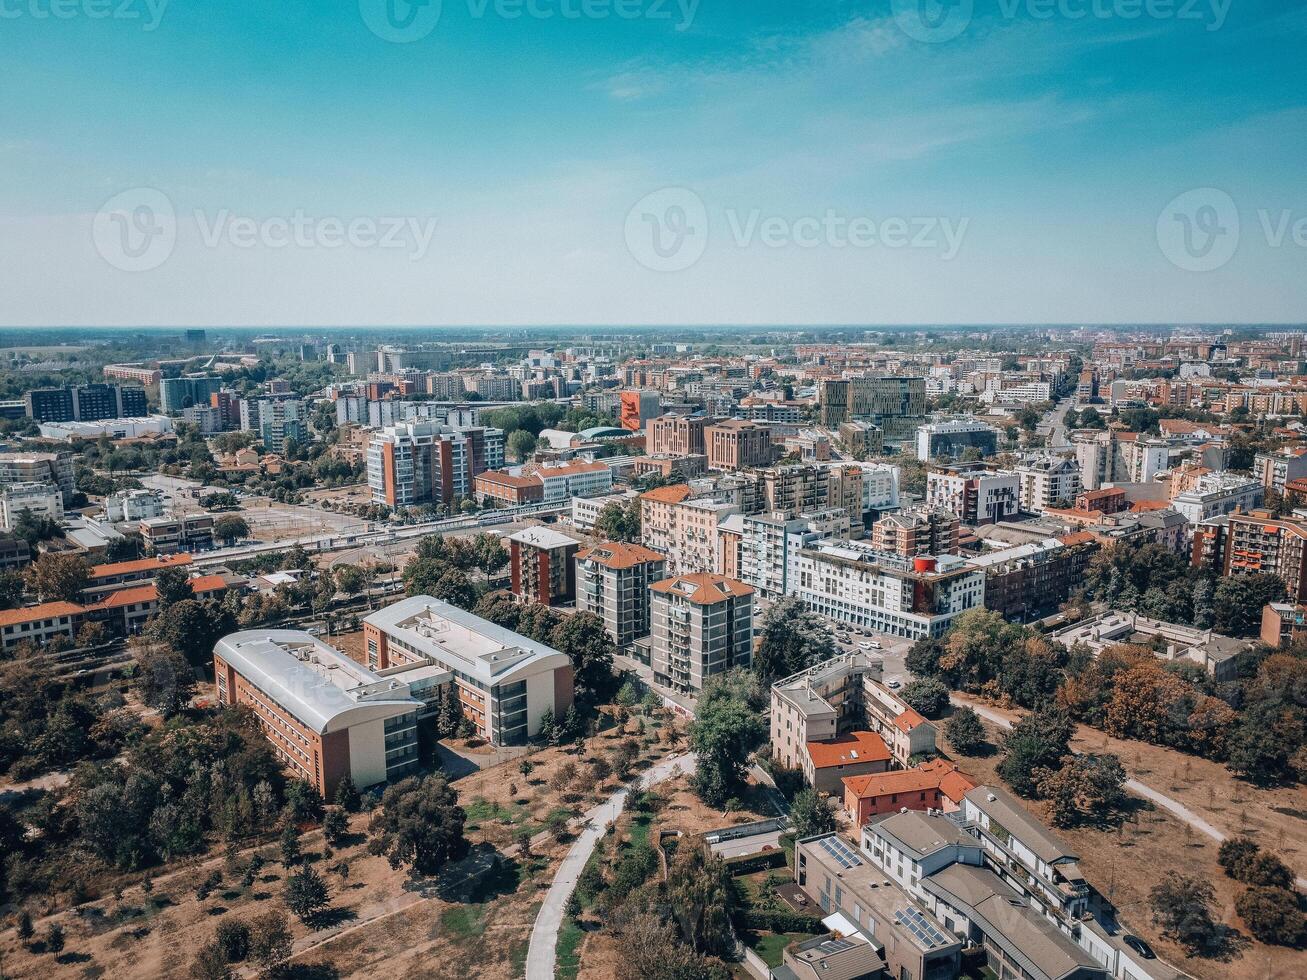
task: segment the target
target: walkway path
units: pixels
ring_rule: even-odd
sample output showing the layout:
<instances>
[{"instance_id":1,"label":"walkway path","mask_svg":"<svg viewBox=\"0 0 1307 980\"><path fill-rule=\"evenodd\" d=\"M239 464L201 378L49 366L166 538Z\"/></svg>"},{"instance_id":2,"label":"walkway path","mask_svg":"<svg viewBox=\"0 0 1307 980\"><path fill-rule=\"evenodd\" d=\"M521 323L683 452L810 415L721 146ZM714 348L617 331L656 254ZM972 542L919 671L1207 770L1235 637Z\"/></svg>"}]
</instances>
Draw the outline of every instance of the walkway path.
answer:
<instances>
[{"instance_id":1,"label":"walkway path","mask_svg":"<svg viewBox=\"0 0 1307 980\"><path fill-rule=\"evenodd\" d=\"M1186 806L1178 801L1133 778L1128 778L1123 785L1128 792L1145 799L1170 813L1178 819L1219 843L1225 841L1228 835ZM974 702L950 697L955 707L969 706L982 718L1006 730L1013 728L1011 721L998 712ZM1307 890L1307 877L1297 876L1296 883L1298 888Z\"/></svg>"},{"instance_id":2,"label":"walkway path","mask_svg":"<svg viewBox=\"0 0 1307 980\"><path fill-rule=\"evenodd\" d=\"M526 980L555 980L556 946L567 902L598 841L604 834L608 825L616 820L621 813L630 790L623 787L607 800L587 812L585 825L561 865L538 913L531 936L526 965ZM647 770L633 788L647 789L680 773L690 771L696 765L693 752L668 758Z\"/></svg>"}]
</instances>

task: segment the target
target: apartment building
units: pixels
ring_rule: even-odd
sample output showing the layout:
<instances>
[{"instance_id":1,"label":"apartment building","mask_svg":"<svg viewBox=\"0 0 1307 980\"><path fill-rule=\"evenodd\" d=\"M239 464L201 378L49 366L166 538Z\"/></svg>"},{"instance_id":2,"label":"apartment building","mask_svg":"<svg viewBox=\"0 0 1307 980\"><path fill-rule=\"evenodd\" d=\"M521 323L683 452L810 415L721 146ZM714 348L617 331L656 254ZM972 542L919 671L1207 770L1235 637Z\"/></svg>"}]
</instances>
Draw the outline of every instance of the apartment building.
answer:
<instances>
[{"instance_id":1,"label":"apartment building","mask_svg":"<svg viewBox=\"0 0 1307 980\"><path fill-rule=\"evenodd\" d=\"M106 379L114 380L131 381L146 387L160 382L162 378L162 372L156 368L149 368L136 364L111 364L104 367L102 373Z\"/></svg>"},{"instance_id":2,"label":"apartment building","mask_svg":"<svg viewBox=\"0 0 1307 980\"><path fill-rule=\"evenodd\" d=\"M12 534L0 534L0 569L9 570L16 570L27 566L32 561L31 549L27 541Z\"/></svg>"},{"instance_id":3,"label":"apartment building","mask_svg":"<svg viewBox=\"0 0 1307 980\"><path fill-rule=\"evenodd\" d=\"M103 506L106 520L113 523L137 521L164 515L164 502L159 492L143 489L136 489L116 492L105 497Z\"/></svg>"},{"instance_id":4,"label":"apartment building","mask_svg":"<svg viewBox=\"0 0 1307 980\"><path fill-rule=\"evenodd\" d=\"M956 556L919 556L908 561L860 542L827 540L802 549L793 559L787 575L788 594L796 596L814 611L833 619L878 632L915 639L943 634L960 613L983 604L984 574Z\"/></svg>"},{"instance_id":5,"label":"apartment building","mask_svg":"<svg viewBox=\"0 0 1307 980\"><path fill-rule=\"evenodd\" d=\"M576 570L573 559L581 547L579 541L549 527L543 525L526 528L508 536L510 559L511 591L523 601L536 602L548 606L569 604L576 598Z\"/></svg>"},{"instance_id":6,"label":"apartment building","mask_svg":"<svg viewBox=\"0 0 1307 980\"><path fill-rule=\"evenodd\" d=\"M1285 583L1288 602L1307 602L1307 522L1290 518L1276 518L1270 511L1258 510L1246 514L1234 513L1208 519L1194 528L1191 559L1196 567L1208 568L1221 575L1274 574Z\"/></svg>"},{"instance_id":7,"label":"apartment building","mask_svg":"<svg viewBox=\"0 0 1307 980\"><path fill-rule=\"evenodd\" d=\"M625 649L637 639L650 634L650 585L666 579L666 560L664 556L642 545L617 542L606 542L580 550L576 555L576 600L578 612L591 612L603 619L608 634L620 648Z\"/></svg>"},{"instance_id":8,"label":"apartment building","mask_svg":"<svg viewBox=\"0 0 1307 980\"><path fill-rule=\"evenodd\" d=\"M574 497L571 501L570 519L573 526L582 531L591 531L602 512L610 504L616 504L625 507L639 496L633 489L626 491L591 497Z\"/></svg>"},{"instance_id":9,"label":"apartment building","mask_svg":"<svg viewBox=\"0 0 1307 980\"><path fill-rule=\"evenodd\" d=\"M720 563L720 525L730 516L739 512L740 508L714 494L695 496L696 491L684 483L649 490L640 496L643 544L667 556L668 570L673 574L714 571Z\"/></svg>"},{"instance_id":10,"label":"apartment building","mask_svg":"<svg viewBox=\"0 0 1307 980\"><path fill-rule=\"evenodd\" d=\"M296 399L262 399L257 404L258 430L260 441L267 452L284 453L287 442L292 440L302 445L309 439L305 403Z\"/></svg>"},{"instance_id":11,"label":"apartment building","mask_svg":"<svg viewBox=\"0 0 1307 980\"><path fill-rule=\"evenodd\" d=\"M776 598L786 594L791 557L807 546L828 537L842 537L848 529L848 517L842 509L809 512L791 519L780 513L742 516L739 567L740 579L768 598Z\"/></svg>"},{"instance_id":12,"label":"apartment building","mask_svg":"<svg viewBox=\"0 0 1307 980\"><path fill-rule=\"evenodd\" d=\"M777 682L771 688L770 735L772 757L788 769L805 770L809 743L830 741L849 732L864 728L877 735L888 748L894 765L906 767L911 756L935 751L935 728L882 683L882 662L861 652L838 656Z\"/></svg>"},{"instance_id":13,"label":"apartment building","mask_svg":"<svg viewBox=\"0 0 1307 980\"><path fill-rule=\"evenodd\" d=\"M364 638L369 668L380 675L407 681L413 693L429 703L438 687L459 700L464 717L474 726L479 736L494 746L522 745L539 733L547 711L554 717L562 717L573 703L573 671L567 655L430 596L415 596L399 602L364 619Z\"/></svg>"},{"instance_id":14,"label":"apartment building","mask_svg":"<svg viewBox=\"0 0 1307 980\"><path fill-rule=\"evenodd\" d=\"M804 511L814 511L835 504L828 504L832 468L809 464L794 464L760 469L755 473L761 510L770 513L780 513L793 517ZM841 494L847 489L841 485Z\"/></svg>"},{"instance_id":15,"label":"apartment building","mask_svg":"<svg viewBox=\"0 0 1307 980\"><path fill-rule=\"evenodd\" d=\"M72 453L29 452L0 452L0 485L16 483L50 483L58 486L63 496L64 506L70 505L76 491Z\"/></svg>"},{"instance_id":16,"label":"apartment building","mask_svg":"<svg viewBox=\"0 0 1307 980\"><path fill-rule=\"evenodd\" d=\"M961 521L955 514L939 508L917 507L882 516L872 527L872 545L875 549L904 558L934 555L949 555L958 553Z\"/></svg>"},{"instance_id":17,"label":"apartment building","mask_svg":"<svg viewBox=\"0 0 1307 980\"><path fill-rule=\"evenodd\" d=\"M977 469L941 467L928 471L925 503L932 508L941 508L957 515L966 526L975 526L1003 521L1017 514L1019 509L1020 479L1017 474Z\"/></svg>"},{"instance_id":18,"label":"apartment building","mask_svg":"<svg viewBox=\"0 0 1307 980\"><path fill-rule=\"evenodd\" d=\"M347 775L360 788L408 775L418 764L417 720L423 706L403 681L382 676L307 633L295 630L262 630L233 633L219 641L214 650L216 700L225 705L248 705L287 772L308 782L326 798L332 799L341 780Z\"/></svg>"},{"instance_id":19,"label":"apartment building","mask_svg":"<svg viewBox=\"0 0 1307 980\"><path fill-rule=\"evenodd\" d=\"M877 815L899 811L904 809L921 811L930 810L953 812L960 810L966 793L978 785L954 764L944 759L933 759L909 769L893 770L872 774L844 776L841 780L841 799L846 812L856 827L861 827Z\"/></svg>"},{"instance_id":20,"label":"apartment building","mask_svg":"<svg viewBox=\"0 0 1307 980\"><path fill-rule=\"evenodd\" d=\"M522 468L522 475L538 479L542 487L542 498L545 503L566 501L570 497L602 495L611 492L613 485L613 470L607 463L599 461L594 462L574 461L560 464L528 464Z\"/></svg>"},{"instance_id":21,"label":"apartment building","mask_svg":"<svg viewBox=\"0 0 1307 980\"><path fill-rule=\"evenodd\" d=\"M753 639L753 589L738 581L707 573L678 575L650 585L651 663L656 683L684 693L699 693L708 678L736 667L747 667L751 662Z\"/></svg>"},{"instance_id":22,"label":"apartment building","mask_svg":"<svg viewBox=\"0 0 1307 980\"><path fill-rule=\"evenodd\" d=\"M705 428L706 451L709 469L733 471L770 465L774 457L774 451L769 430L763 425L743 419L731 419L715 423Z\"/></svg>"},{"instance_id":23,"label":"apartment building","mask_svg":"<svg viewBox=\"0 0 1307 980\"><path fill-rule=\"evenodd\" d=\"M706 455L706 429L712 420L704 416L686 416L673 413L652 419L648 422L646 440L647 453L652 456L682 457L692 455Z\"/></svg>"},{"instance_id":24,"label":"apartment building","mask_svg":"<svg viewBox=\"0 0 1307 980\"><path fill-rule=\"evenodd\" d=\"M985 578L984 607L1012 621L1027 622L1055 613L1074 591L1082 587L1089 562L1099 548L1098 541L1084 531L995 550L968 559L971 566L984 572Z\"/></svg>"},{"instance_id":25,"label":"apartment building","mask_svg":"<svg viewBox=\"0 0 1307 980\"><path fill-rule=\"evenodd\" d=\"M1259 479L1228 472L1201 474L1191 487L1175 495L1170 504L1192 525L1196 525L1210 518L1238 511L1250 511L1262 505L1265 485Z\"/></svg>"},{"instance_id":26,"label":"apartment building","mask_svg":"<svg viewBox=\"0 0 1307 980\"><path fill-rule=\"evenodd\" d=\"M174 517L158 517L142 520L138 526L147 552L153 555L165 555L183 551L192 552L211 549L213 542L214 518L212 514L203 513Z\"/></svg>"},{"instance_id":27,"label":"apartment building","mask_svg":"<svg viewBox=\"0 0 1307 980\"><path fill-rule=\"evenodd\" d=\"M884 434L880 427L869 422L861 421L844 421L839 424L838 433L840 440L850 451L868 456L880 455L884 450Z\"/></svg>"},{"instance_id":28,"label":"apartment building","mask_svg":"<svg viewBox=\"0 0 1307 980\"><path fill-rule=\"evenodd\" d=\"M367 453L368 482L373 502L396 509L401 509L426 504L453 505L456 501L471 498L474 487L470 447L466 436L438 422L424 421L392 425L373 434Z\"/></svg>"},{"instance_id":29,"label":"apartment building","mask_svg":"<svg viewBox=\"0 0 1307 980\"><path fill-rule=\"evenodd\" d=\"M1307 447L1295 446L1282 448L1272 452L1257 453L1254 459L1252 474L1264 488L1282 495L1286 492L1286 486L1291 481L1307 478Z\"/></svg>"},{"instance_id":30,"label":"apartment building","mask_svg":"<svg viewBox=\"0 0 1307 980\"><path fill-rule=\"evenodd\" d=\"M0 487L0 530L13 531L25 513L38 520L45 519L60 522L64 517L63 496L56 484L43 483L12 483Z\"/></svg>"},{"instance_id":31,"label":"apartment building","mask_svg":"<svg viewBox=\"0 0 1307 980\"><path fill-rule=\"evenodd\" d=\"M1074 432L1071 437L1080 473L1081 486L1087 490L1097 490L1107 483L1148 483L1169 467L1170 450L1165 440L1147 437L1137 433L1110 428L1105 430L1090 430Z\"/></svg>"},{"instance_id":32,"label":"apartment building","mask_svg":"<svg viewBox=\"0 0 1307 980\"><path fill-rule=\"evenodd\" d=\"M916 431L916 453L919 460L927 462L939 459L959 459L969 449L976 450L982 458L997 453L999 433L995 428L977 419L959 418L923 424Z\"/></svg>"},{"instance_id":33,"label":"apartment building","mask_svg":"<svg viewBox=\"0 0 1307 980\"><path fill-rule=\"evenodd\" d=\"M1019 478L1019 506L1024 513L1041 514L1050 509L1070 506L1081 492L1080 469L1074 459L1049 454L1044 454L1021 461L1011 471Z\"/></svg>"}]
</instances>

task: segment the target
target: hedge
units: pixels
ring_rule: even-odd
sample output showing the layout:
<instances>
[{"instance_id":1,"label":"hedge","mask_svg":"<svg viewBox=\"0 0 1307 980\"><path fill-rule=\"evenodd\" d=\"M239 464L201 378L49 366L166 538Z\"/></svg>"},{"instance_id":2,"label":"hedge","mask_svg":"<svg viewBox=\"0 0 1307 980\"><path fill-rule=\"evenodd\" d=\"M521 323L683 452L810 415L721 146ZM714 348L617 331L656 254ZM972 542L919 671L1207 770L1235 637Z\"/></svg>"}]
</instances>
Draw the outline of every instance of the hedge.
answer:
<instances>
[{"instance_id":1,"label":"hedge","mask_svg":"<svg viewBox=\"0 0 1307 980\"><path fill-rule=\"evenodd\" d=\"M784 850L775 849L726 859L724 863L732 876L747 874L766 869L787 866L786 854Z\"/></svg>"},{"instance_id":2,"label":"hedge","mask_svg":"<svg viewBox=\"0 0 1307 980\"><path fill-rule=\"evenodd\" d=\"M766 931L777 933L785 933L789 932L819 934L826 930L820 919L802 914L780 910L758 910L754 909L744 913L741 917L741 924L744 929L761 932Z\"/></svg>"}]
</instances>

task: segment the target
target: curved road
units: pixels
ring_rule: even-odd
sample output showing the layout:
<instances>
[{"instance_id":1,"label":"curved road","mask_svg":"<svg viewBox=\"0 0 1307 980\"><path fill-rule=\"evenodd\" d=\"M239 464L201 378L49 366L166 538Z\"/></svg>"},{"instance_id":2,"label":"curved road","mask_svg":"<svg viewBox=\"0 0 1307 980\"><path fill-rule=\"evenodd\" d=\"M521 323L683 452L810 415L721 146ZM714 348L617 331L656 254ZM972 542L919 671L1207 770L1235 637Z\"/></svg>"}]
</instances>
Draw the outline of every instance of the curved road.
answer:
<instances>
[{"instance_id":1,"label":"curved road","mask_svg":"<svg viewBox=\"0 0 1307 980\"><path fill-rule=\"evenodd\" d=\"M586 823L561 865L539 911L531 935L526 964L526 980L555 980L556 946L566 904L597 842L604 834L608 825L619 817L631 788L648 789L679 773L690 771L695 764L695 755L690 752L666 759L649 769L629 788L623 788L585 814Z\"/></svg>"}]
</instances>

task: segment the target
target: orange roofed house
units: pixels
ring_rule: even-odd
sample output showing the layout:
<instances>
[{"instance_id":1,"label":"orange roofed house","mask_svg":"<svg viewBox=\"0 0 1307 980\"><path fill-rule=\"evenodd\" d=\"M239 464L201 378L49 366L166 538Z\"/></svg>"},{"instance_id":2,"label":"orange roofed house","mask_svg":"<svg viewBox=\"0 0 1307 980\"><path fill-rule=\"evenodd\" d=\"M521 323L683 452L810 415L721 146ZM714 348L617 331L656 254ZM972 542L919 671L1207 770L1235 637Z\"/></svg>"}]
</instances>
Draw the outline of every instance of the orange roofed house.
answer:
<instances>
[{"instance_id":1,"label":"orange roofed house","mask_svg":"<svg viewBox=\"0 0 1307 980\"><path fill-rule=\"evenodd\" d=\"M803 768L807 783L819 791L829 795L842 792L842 781L849 777L862 777L886 772L892 765L892 756L884 741L876 734L865 731L855 731L824 741L807 742Z\"/></svg>"},{"instance_id":2,"label":"orange roofed house","mask_svg":"<svg viewBox=\"0 0 1307 980\"><path fill-rule=\"evenodd\" d=\"M842 779L845 810L859 828L876 815L904 809L915 810L938 809L947 812L958 810L966 793L976 787L976 782L952 763L942 759L935 759L913 768L876 774L847 776Z\"/></svg>"}]
</instances>

